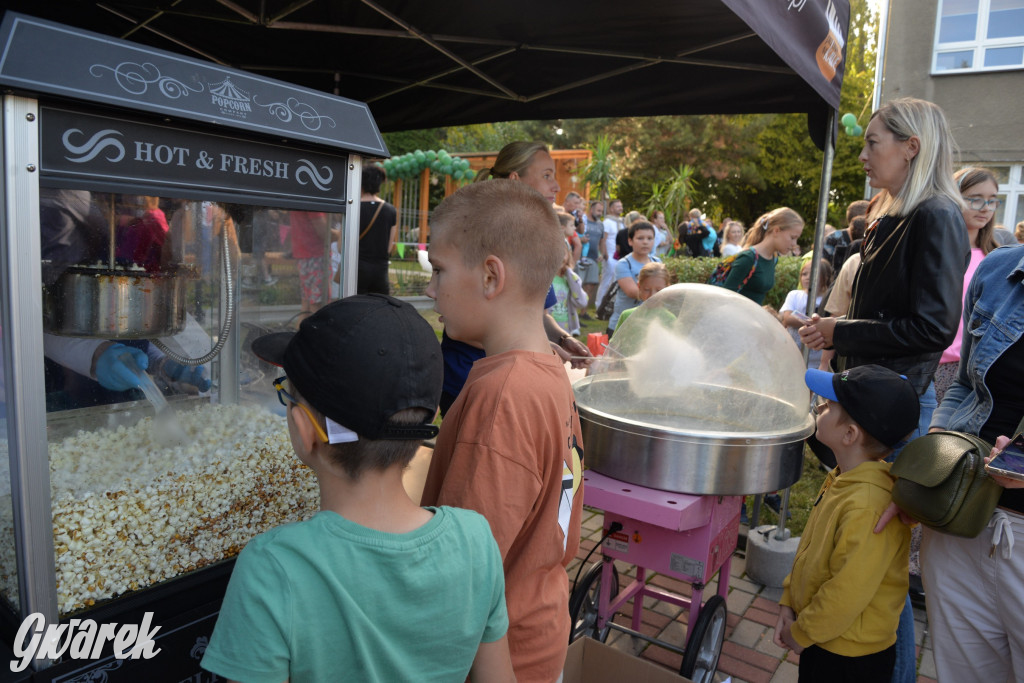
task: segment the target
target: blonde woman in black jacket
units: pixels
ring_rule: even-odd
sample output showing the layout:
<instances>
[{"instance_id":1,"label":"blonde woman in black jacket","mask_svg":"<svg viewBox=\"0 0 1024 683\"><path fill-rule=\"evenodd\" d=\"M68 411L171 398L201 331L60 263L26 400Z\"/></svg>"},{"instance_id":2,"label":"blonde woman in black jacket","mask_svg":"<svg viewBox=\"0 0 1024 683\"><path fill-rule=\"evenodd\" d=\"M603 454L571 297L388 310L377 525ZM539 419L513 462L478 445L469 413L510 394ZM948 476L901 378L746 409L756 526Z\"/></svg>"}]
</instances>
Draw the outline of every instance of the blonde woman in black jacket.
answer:
<instances>
[{"instance_id":1,"label":"blonde woman in black jacket","mask_svg":"<svg viewBox=\"0 0 1024 683\"><path fill-rule=\"evenodd\" d=\"M953 179L952 159L955 146L943 111L932 103L913 98L893 99L871 115L860 158L871 186L879 191L869 208L860 268L855 278L848 315L839 318L814 316L799 332L803 343L813 349L836 349L832 367L837 371L874 363L906 375L920 395L921 413L918 434L926 433L936 404L932 379L942 353L955 338L961 313L963 279L969 260L970 248L962 212L962 200ZM908 598L897 634L897 657L893 683L913 683L916 679L912 612Z\"/></svg>"}]
</instances>

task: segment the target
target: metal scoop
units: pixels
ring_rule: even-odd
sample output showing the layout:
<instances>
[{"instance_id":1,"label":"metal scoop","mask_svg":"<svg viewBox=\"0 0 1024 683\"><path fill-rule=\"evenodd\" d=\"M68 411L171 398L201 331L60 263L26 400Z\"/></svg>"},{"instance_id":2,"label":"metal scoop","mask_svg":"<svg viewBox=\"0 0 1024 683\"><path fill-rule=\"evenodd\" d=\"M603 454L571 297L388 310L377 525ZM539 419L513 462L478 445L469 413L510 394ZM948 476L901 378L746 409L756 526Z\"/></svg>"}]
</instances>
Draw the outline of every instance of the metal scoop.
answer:
<instances>
[{"instance_id":1,"label":"metal scoop","mask_svg":"<svg viewBox=\"0 0 1024 683\"><path fill-rule=\"evenodd\" d=\"M155 413L151 435L154 442L166 447L176 446L186 444L190 440L184 431L173 408L169 405L162 393L148 374L138 366L130 353L124 353L119 358L139 380L139 387L154 408Z\"/></svg>"}]
</instances>

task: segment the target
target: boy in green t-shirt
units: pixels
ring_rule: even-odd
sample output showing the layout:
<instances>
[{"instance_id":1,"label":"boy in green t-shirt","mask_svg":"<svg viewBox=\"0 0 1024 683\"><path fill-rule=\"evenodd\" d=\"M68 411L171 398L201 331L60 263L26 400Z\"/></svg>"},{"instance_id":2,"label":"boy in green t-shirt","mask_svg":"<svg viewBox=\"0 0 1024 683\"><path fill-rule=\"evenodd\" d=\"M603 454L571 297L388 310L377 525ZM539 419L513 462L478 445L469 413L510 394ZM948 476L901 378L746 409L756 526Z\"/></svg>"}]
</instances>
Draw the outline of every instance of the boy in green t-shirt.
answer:
<instances>
[{"instance_id":1,"label":"boy in green t-shirt","mask_svg":"<svg viewBox=\"0 0 1024 683\"><path fill-rule=\"evenodd\" d=\"M353 296L328 304L302 322L297 333L268 334L252 343L254 354L286 371L274 384L286 412L290 438L297 457L314 471L320 487L321 511L309 520L279 527L252 539L239 556L202 667L224 678L246 682L413 681L514 680L506 633L508 627L501 556L486 519L474 512L446 507L419 507L407 495L401 477L422 440L437 435L434 419L441 388L442 365L440 347L430 326L411 305L381 294Z\"/></svg>"}]
</instances>

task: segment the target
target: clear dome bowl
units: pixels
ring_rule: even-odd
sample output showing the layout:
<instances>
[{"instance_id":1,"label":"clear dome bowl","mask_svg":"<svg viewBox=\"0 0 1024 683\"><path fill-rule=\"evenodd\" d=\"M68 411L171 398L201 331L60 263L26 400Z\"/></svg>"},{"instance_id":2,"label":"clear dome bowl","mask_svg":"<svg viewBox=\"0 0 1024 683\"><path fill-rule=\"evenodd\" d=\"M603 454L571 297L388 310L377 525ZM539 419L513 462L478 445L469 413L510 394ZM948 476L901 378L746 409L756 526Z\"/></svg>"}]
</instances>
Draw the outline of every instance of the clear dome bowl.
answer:
<instances>
[{"instance_id":1,"label":"clear dome bowl","mask_svg":"<svg viewBox=\"0 0 1024 683\"><path fill-rule=\"evenodd\" d=\"M808 413L810 394L804 383L804 360L791 337L773 316L745 297L717 286L680 284L662 290L636 309L613 335L604 356L592 364L590 375L573 385L582 421L589 465L597 471L638 484L684 492L709 493L759 493L787 486L799 478L803 440L813 432L813 420ZM742 471L751 468L769 469L764 480L753 479ZM785 474L771 465L785 454ZM668 482L657 472L672 469Z\"/></svg>"}]
</instances>

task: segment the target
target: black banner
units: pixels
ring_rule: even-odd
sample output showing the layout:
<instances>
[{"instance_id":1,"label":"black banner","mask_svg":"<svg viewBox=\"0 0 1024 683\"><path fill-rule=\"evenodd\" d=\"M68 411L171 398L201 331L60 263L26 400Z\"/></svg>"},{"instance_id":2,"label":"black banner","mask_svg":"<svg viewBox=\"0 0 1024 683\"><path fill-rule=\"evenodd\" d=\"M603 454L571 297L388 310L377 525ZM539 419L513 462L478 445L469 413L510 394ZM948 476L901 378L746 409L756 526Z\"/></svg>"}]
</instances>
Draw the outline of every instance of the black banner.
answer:
<instances>
[{"instance_id":1,"label":"black banner","mask_svg":"<svg viewBox=\"0 0 1024 683\"><path fill-rule=\"evenodd\" d=\"M292 203L312 200L319 204L343 205L346 197L347 158L251 141L48 107L40 109L41 139L41 171L44 177L93 182L100 186L143 184L158 189L186 191L185 197L214 192L271 198Z\"/></svg>"},{"instance_id":2,"label":"black banner","mask_svg":"<svg viewBox=\"0 0 1024 683\"><path fill-rule=\"evenodd\" d=\"M229 126L233 128L296 139L377 156L388 156L387 149L366 104L290 84L44 20L8 12L0 29L0 84L39 92Z\"/></svg>"},{"instance_id":3,"label":"black banner","mask_svg":"<svg viewBox=\"0 0 1024 683\"><path fill-rule=\"evenodd\" d=\"M850 0L760 0L722 0L726 5L746 23L797 73L834 109L839 109L841 85L845 71L846 44L850 23Z\"/></svg>"}]
</instances>

